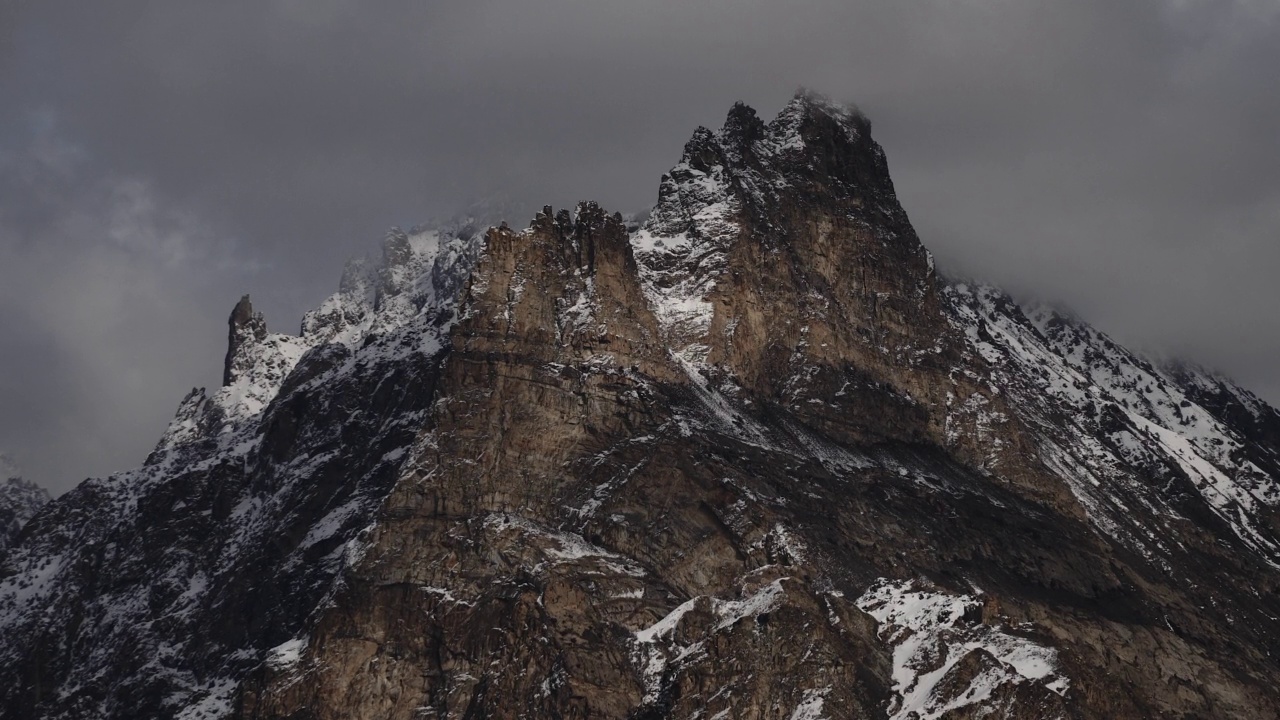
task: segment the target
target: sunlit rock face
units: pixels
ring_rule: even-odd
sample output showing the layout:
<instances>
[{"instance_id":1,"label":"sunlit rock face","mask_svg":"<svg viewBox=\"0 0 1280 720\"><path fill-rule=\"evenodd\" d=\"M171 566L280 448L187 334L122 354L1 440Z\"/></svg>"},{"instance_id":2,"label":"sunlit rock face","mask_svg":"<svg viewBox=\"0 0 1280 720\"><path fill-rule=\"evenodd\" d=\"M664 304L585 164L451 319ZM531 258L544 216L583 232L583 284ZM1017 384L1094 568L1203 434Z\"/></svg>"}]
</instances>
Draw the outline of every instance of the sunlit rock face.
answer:
<instances>
[{"instance_id":1,"label":"sunlit rock face","mask_svg":"<svg viewBox=\"0 0 1280 720\"><path fill-rule=\"evenodd\" d=\"M5 558L0 585L0 693L6 717L223 718L615 717L620 718L1017 718L1276 717L1280 618L1280 414L1230 382L1195 367L1151 364L1071 316L939 277L895 196L885 157L862 114L802 92L769 123L737 104L720 130L698 129L660 185L656 207L639 225L591 203L539 212L525 230L486 216L388 235L381 256L348 265L337 293L304 318L299 335L272 333L246 297L232 313L225 385L191 392L143 469L83 484L33 518Z\"/></svg>"}]
</instances>

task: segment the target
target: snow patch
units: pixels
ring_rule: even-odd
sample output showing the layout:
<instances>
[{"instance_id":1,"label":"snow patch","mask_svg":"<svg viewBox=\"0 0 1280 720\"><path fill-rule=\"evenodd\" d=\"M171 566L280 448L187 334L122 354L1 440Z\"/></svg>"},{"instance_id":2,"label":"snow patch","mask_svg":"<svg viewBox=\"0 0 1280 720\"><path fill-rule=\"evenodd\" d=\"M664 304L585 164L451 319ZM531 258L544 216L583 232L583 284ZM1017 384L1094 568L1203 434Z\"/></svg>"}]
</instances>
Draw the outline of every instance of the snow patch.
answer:
<instances>
[{"instance_id":1,"label":"snow patch","mask_svg":"<svg viewBox=\"0 0 1280 720\"><path fill-rule=\"evenodd\" d=\"M782 586L782 581L788 578L780 578L762 588L747 598L739 601L731 601L713 600L713 608L715 613L723 619L716 627L717 630L729 628L740 620L749 617L756 617L776 609L781 603L786 594Z\"/></svg>"},{"instance_id":2,"label":"snow patch","mask_svg":"<svg viewBox=\"0 0 1280 720\"><path fill-rule=\"evenodd\" d=\"M266 665L276 672L287 671L299 663L308 643L308 639L304 637L289 640L269 650L266 659Z\"/></svg>"},{"instance_id":3,"label":"snow patch","mask_svg":"<svg viewBox=\"0 0 1280 720\"><path fill-rule=\"evenodd\" d=\"M636 632L636 638L641 643L653 643L655 640L669 636L675 629L684 615L694 608L699 598L693 598L678 606L656 623L648 628Z\"/></svg>"},{"instance_id":4,"label":"snow patch","mask_svg":"<svg viewBox=\"0 0 1280 720\"><path fill-rule=\"evenodd\" d=\"M942 717L953 710L982 702L1002 685L1036 682L1061 696L1068 690L1069 680L1060 673L1056 650L1005 632L1004 626L992 626L965 620L981 607L981 601L974 596L945 593L931 589L924 582L881 579L854 603L880 623L880 639L893 647L893 678L895 698L890 707L891 720L931 720ZM985 667L957 693L952 683L944 683L955 667L970 654L979 651L987 653L998 662Z\"/></svg>"},{"instance_id":5,"label":"snow patch","mask_svg":"<svg viewBox=\"0 0 1280 720\"><path fill-rule=\"evenodd\" d=\"M230 716L233 710L235 697L238 685L235 681L228 679L221 679L212 683L207 687L195 693L197 700L188 704L175 714L175 720L219 720Z\"/></svg>"},{"instance_id":6,"label":"snow patch","mask_svg":"<svg viewBox=\"0 0 1280 720\"><path fill-rule=\"evenodd\" d=\"M823 710L826 695L830 692L829 688L815 690L806 690L800 703L793 711L788 720L824 720Z\"/></svg>"}]
</instances>

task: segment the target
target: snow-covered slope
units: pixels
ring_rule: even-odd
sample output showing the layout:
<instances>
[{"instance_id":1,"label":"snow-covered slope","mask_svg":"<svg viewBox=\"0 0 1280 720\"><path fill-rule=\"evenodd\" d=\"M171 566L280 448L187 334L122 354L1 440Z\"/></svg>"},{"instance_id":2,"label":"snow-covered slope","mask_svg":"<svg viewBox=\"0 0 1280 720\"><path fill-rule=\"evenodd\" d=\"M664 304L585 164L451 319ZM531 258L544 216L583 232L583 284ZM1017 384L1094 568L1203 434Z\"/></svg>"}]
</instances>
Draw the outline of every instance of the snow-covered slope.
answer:
<instances>
[{"instance_id":1,"label":"snow-covered slope","mask_svg":"<svg viewBox=\"0 0 1280 720\"><path fill-rule=\"evenodd\" d=\"M959 283L948 288L956 325L964 332L974 351L991 366L991 383L1015 399L1014 406L1038 429L1039 450L1046 461L1067 483L1096 526L1125 546L1163 561L1174 548L1175 525L1206 524L1223 536L1220 540L1240 545L1280 568L1280 462L1273 429L1280 425L1280 413L1243 389L1204 370L1188 366L1164 368L1125 349L1081 321L1043 306L1023 308L997 289Z\"/></svg>"}]
</instances>

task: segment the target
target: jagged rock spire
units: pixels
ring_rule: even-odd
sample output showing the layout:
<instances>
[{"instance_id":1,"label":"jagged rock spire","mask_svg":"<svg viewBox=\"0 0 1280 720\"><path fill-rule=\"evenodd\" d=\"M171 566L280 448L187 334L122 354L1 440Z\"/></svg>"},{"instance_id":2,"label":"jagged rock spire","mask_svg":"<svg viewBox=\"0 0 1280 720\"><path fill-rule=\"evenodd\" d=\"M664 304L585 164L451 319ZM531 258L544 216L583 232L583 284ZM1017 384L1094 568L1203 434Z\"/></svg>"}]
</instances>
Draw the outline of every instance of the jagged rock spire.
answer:
<instances>
[{"instance_id":1,"label":"jagged rock spire","mask_svg":"<svg viewBox=\"0 0 1280 720\"><path fill-rule=\"evenodd\" d=\"M721 134L725 141L740 147L747 147L763 138L766 128L765 124L754 109L741 102L736 102L729 112L722 130Z\"/></svg>"},{"instance_id":2,"label":"jagged rock spire","mask_svg":"<svg viewBox=\"0 0 1280 720\"><path fill-rule=\"evenodd\" d=\"M7 454L0 452L0 555L13 544L26 522L38 512L50 499L48 492L43 488L23 478L22 473L15 462Z\"/></svg>"},{"instance_id":3,"label":"jagged rock spire","mask_svg":"<svg viewBox=\"0 0 1280 720\"><path fill-rule=\"evenodd\" d=\"M223 386L230 385L235 379L238 371L236 360L240 351L245 345L262 341L267 335L267 328L264 316L259 312L254 311L248 294L245 294L236 304L228 320L229 329L228 348L224 363Z\"/></svg>"}]
</instances>

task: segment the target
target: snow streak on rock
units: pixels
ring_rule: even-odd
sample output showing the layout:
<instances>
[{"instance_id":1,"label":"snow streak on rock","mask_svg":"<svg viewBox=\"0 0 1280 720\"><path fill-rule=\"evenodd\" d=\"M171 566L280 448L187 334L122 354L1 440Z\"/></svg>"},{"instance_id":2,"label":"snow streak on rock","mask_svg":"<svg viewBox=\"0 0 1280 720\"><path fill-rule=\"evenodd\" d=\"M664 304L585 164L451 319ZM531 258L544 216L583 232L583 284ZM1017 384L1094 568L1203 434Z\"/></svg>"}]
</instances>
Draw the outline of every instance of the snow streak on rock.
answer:
<instances>
[{"instance_id":1,"label":"snow streak on rock","mask_svg":"<svg viewBox=\"0 0 1280 720\"><path fill-rule=\"evenodd\" d=\"M784 602L787 594L784 583L792 578L783 577L761 587L739 600L728 600L706 596L692 598L677 606L658 622L635 633L638 655L647 691L646 702L652 703L658 698L664 679L679 671L683 664L705 659L705 649L718 633L731 632L740 621L758 618L774 610ZM708 627L681 631L681 620L696 610L712 621ZM816 698L816 707L820 710L822 701Z\"/></svg>"}]
</instances>

